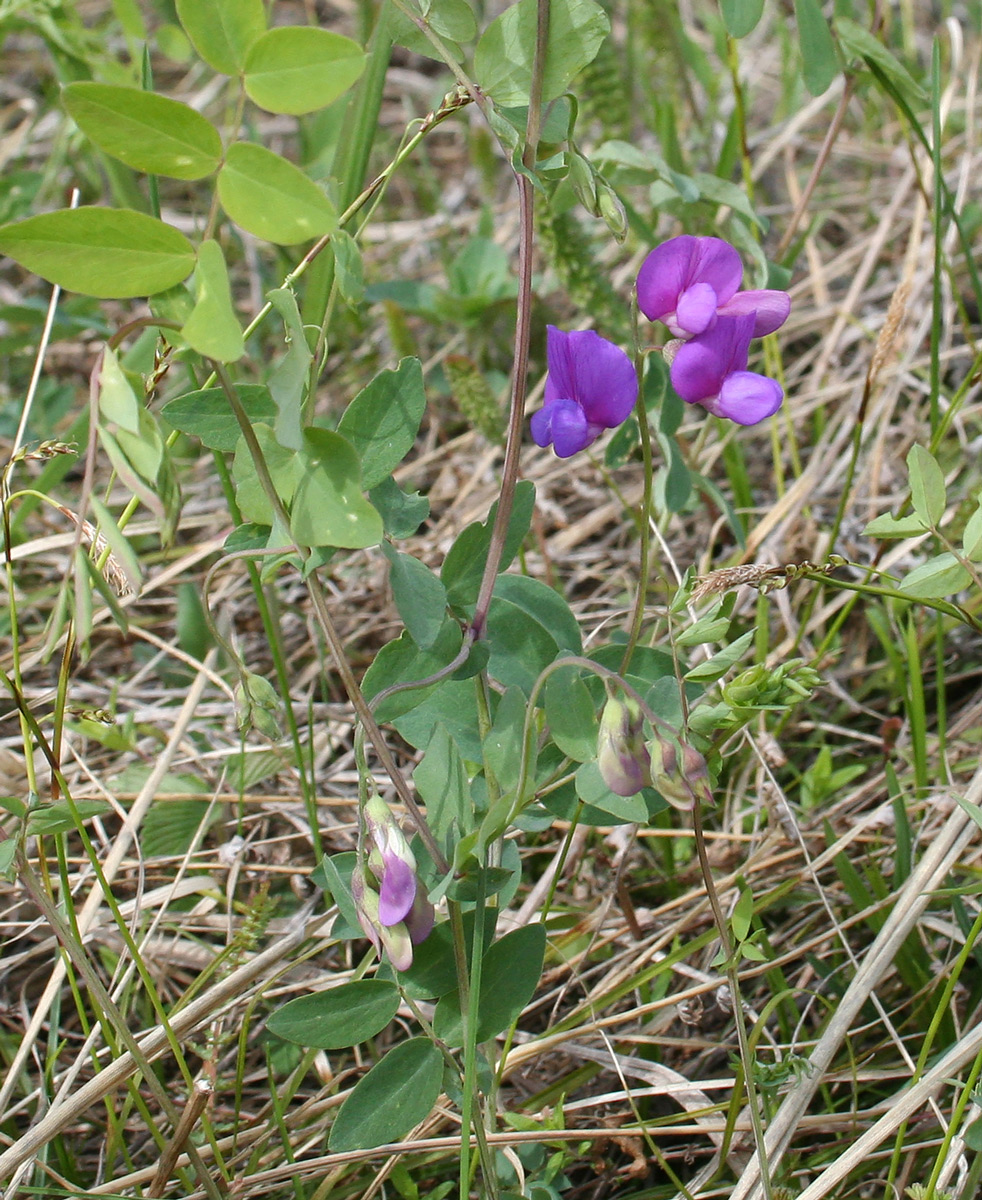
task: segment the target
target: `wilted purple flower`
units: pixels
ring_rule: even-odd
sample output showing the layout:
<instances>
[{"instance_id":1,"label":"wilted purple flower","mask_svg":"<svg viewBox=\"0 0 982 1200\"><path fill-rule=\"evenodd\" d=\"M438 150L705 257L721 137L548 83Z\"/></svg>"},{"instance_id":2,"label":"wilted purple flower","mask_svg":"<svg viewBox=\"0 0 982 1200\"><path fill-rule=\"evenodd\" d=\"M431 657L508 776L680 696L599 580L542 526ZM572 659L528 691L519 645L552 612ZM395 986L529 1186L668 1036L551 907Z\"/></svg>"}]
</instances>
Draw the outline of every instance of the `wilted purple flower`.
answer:
<instances>
[{"instance_id":1,"label":"wilted purple flower","mask_svg":"<svg viewBox=\"0 0 982 1200\"><path fill-rule=\"evenodd\" d=\"M710 329L678 347L671 362L670 377L675 390L687 403L699 403L716 416L728 418L742 425L753 425L772 415L779 409L783 399L783 392L779 384L770 378L747 370L749 344L754 332L754 315L748 313L740 316L721 316Z\"/></svg>"},{"instance_id":2,"label":"wilted purple flower","mask_svg":"<svg viewBox=\"0 0 982 1200\"><path fill-rule=\"evenodd\" d=\"M546 381L544 406L531 418L532 437L539 446L553 445L557 455L562 458L570 457L590 445L604 429L616 427L628 417L637 399L638 387L636 373L628 357L621 349L590 330L566 333L553 326L547 326L547 356L549 373Z\"/></svg>"},{"instance_id":3,"label":"wilted purple flower","mask_svg":"<svg viewBox=\"0 0 982 1200\"><path fill-rule=\"evenodd\" d=\"M633 796L652 783L649 772L650 758L643 742L643 717L635 700L612 697L607 700L601 716L599 729L597 766L604 781L613 793L623 796Z\"/></svg>"},{"instance_id":4,"label":"wilted purple flower","mask_svg":"<svg viewBox=\"0 0 982 1200\"><path fill-rule=\"evenodd\" d=\"M412 946L424 940L434 925L434 911L417 879L415 858L396 819L381 797L373 794L364 806L365 833L370 844L367 865L379 886L377 892L363 866L359 864L352 876L352 892L362 927L378 951L384 947L395 969L406 970L412 961Z\"/></svg>"},{"instance_id":5,"label":"wilted purple flower","mask_svg":"<svg viewBox=\"0 0 982 1200\"><path fill-rule=\"evenodd\" d=\"M701 334L713 327L718 317L753 314L752 336L763 336L774 331L784 323L790 311L790 299L786 292L766 289L738 291L742 276L742 264L738 253L732 245L719 238L682 235L662 243L648 255L637 277L638 307L649 319L663 321L676 337L687 338Z\"/></svg>"}]
</instances>

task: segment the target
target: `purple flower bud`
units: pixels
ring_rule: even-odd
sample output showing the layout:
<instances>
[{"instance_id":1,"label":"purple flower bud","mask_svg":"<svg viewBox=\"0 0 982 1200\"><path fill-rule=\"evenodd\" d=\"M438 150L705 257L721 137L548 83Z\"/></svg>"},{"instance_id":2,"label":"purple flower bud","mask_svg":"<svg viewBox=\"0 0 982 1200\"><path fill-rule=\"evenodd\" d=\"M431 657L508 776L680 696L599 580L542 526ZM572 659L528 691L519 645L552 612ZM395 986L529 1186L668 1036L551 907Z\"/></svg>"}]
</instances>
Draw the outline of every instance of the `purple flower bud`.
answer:
<instances>
[{"instance_id":1,"label":"purple flower bud","mask_svg":"<svg viewBox=\"0 0 982 1200\"><path fill-rule=\"evenodd\" d=\"M713 802L705 759L695 748L683 742L656 733L648 747L650 753L652 786L673 806L689 812L697 801L708 805Z\"/></svg>"},{"instance_id":2,"label":"purple flower bud","mask_svg":"<svg viewBox=\"0 0 982 1200\"><path fill-rule=\"evenodd\" d=\"M753 313L753 336L762 336L779 328L788 317L791 299L784 292L773 290L737 291L743 274L739 255L733 246L719 238L683 235L662 243L648 255L638 275L637 290L639 308L649 319L663 321L675 337L690 338L712 329L720 315L736 316Z\"/></svg>"},{"instance_id":3,"label":"purple flower bud","mask_svg":"<svg viewBox=\"0 0 982 1200\"><path fill-rule=\"evenodd\" d=\"M413 959L412 946L425 940L434 925L434 911L417 878L415 859L396 819L381 797L372 794L364 806L365 833L370 845L367 860L370 875L360 863L353 872L351 888L360 924L378 953L385 952L396 970L407 970ZM372 885L378 881L378 890Z\"/></svg>"},{"instance_id":4,"label":"purple flower bud","mask_svg":"<svg viewBox=\"0 0 982 1200\"><path fill-rule=\"evenodd\" d=\"M547 354L549 373L546 381L544 406L531 418L531 432L536 443L543 447L552 444L558 457L567 458L586 448L606 429L616 427L628 417L637 399L638 387L636 374L629 358L621 349L590 330L566 333L553 326L547 326Z\"/></svg>"},{"instance_id":5,"label":"purple flower bud","mask_svg":"<svg viewBox=\"0 0 982 1200\"><path fill-rule=\"evenodd\" d=\"M754 327L754 314L747 313L735 317L720 316L712 328L682 345L675 354L670 369L671 382L677 393L688 403L699 403L715 415L727 418L743 425L753 425L772 415L779 409L783 399L783 392L777 381L747 370L748 350Z\"/></svg>"},{"instance_id":6,"label":"purple flower bud","mask_svg":"<svg viewBox=\"0 0 982 1200\"><path fill-rule=\"evenodd\" d=\"M394 925L404 920L413 906L417 887L415 858L395 818L381 797L374 795L367 800L364 811L368 835L373 844L367 863L379 881L379 918L384 925Z\"/></svg>"},{"instance_id":7,"label":"purple flower bud","mask_svg":"<svg viewBox=\"0 0 982 1200\"><path fill-rule=\"evenodd\" d=\"M601 776L611 791L622 796L632 796L651 784L649 772L649 754L643 743L643 717L635 700L611 697L607 700L600 720L597 763Z\"/></svg>"}]
</instances>

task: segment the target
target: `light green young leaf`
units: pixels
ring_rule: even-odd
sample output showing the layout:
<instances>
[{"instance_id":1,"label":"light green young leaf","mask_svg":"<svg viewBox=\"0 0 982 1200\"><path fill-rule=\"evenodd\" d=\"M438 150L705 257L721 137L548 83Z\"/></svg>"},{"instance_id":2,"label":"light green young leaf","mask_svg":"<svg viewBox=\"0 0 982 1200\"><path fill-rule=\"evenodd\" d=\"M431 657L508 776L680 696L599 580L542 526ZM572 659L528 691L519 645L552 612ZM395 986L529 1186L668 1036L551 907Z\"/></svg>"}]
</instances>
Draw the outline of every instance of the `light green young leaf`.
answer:
<instances>
[{"instance_id":1,"label":"light green young leaf","mask_svg":"<svg viewBox=\"0 0 982 1200\"><path fill-rule=\"evenodd\" d=\"M294 293L289 288L279 288L268 293L267 298L284 321L287 350L268 378L269 391L277 407L276 436L281 445L297 451L302 447L302 408L309 380L309 370L312 354L307 342L302 320Z\"/></svg>"},{"instance_id":2,"label":"light green young leaf","mask_svg":"<svg viewBox=\"0 0 982 1200\"><path fill-rule=\"evenodd\" d=\"M474 75L479 85L498 105L528 105L536 40L537 0L519 0L488 25L477 46L474 61ZM542 95L542 103L548 103L564 93L575 76L594 59L610 28L609 21L602 7L593 0L552 0Z\"/></svg>"},{"instance_id":3,"label":"light green young leaf","mask_svg":"<svg viewBox=\"0 0 982 1200\"><path fill-rule=\"evenodd\" d=\"M186 104L140 89L83 81L69 84L61 94L65 109L88 138L102 150L138 171L186 180L201 179L216 170L221 160L222 146L219 133L207 119Z\"/></svg>"},{"instance_id":4,"label":"light green young leaf","mask_svg":"<svg viewBox=\"0 0 982 1200\"><path fill-rule=\"evenodd\" d=\"M236 487L236 502L243 518L258 525L272 526L274 511L258 477L253 459L244 439L240 436L232 465L232 477ZM268 424L257 423L252 427L277 494L284 503L289 505L304 467L303 461L297 451L281 446Z\"/></svg>"},{"instance_id":5,"label":"light green young leaf","mask_svg":"<svg viewBox=\"0 0 982 1200\"><path fill-rule=\"evenodd\" d=\"M944 513L946 505L946 489L943 474L937 462L930 452L920 445L913 445L907 457L912 505L917 515L926 526L936 528Z\"/></svg>"},{"instance_id":6,"label":"light green young leaf","mask_svg":"<svg viewBox=\"0 0 982 1200\"><path fill-rule=\"evenodd\" d=\"M242 228L262 239L276 244L290 245L310 240L332 231L337 224L337 213L332 203L317 186L299 167L264 147L246 142L237 142L230 147L218 177L217 188L220 201L227 214Z\"/></svg>"},{"instance_id":7,"label":"light green young leaf","mask_svg":"<svg viewBox=\"0 0 982 1200\"><path fill-rule=\"evenodd\" d=\"M885 539L914 537L928 532L928 528L919 516L895 517L889 514L883 514L868 523L863 532L864 536L878 537Z\"/></svg>"},{"instance_id":8,"label":"light green young leaf","mask_svg":"<svg viewBox=\"0 0 982 1200\"><path fill-rule=\"evenodd\" d=\"M332 234L331 245L335 260L335 275L341 296L349 306L354 307L362 301L365 292L363 264L360 248L354 238L344 230L338 229Z\"/></svg>"},{"instance_id":9,"label":"light green young leaf","mask_svg":"<svg viewBox=\"0 0 982 1200\"><path fill-rule=\"evenodd\" d=\"M951 553L945 552L911 571L899 584L900 590L913 599L942 599L952 595L972 585L972 575Z\"/></svg>"},{"instance_id":10,"label":"light green young leaf","mask_svg":"<svg viewBox=\"0 0 982 1200\"><path fill-rule=\"evenodd\" d=\"M371 1148L400 1140L428 1116L440 1093L444 1066L442 1054L427 1038L420 1037L401 1042L389 1051L356 1085L342 1105L332 1125L328 1144L332 1154Z\"/></svg>"},{"instance_id":11,"label":"light green young leaf","mask_svg":"<svg viewBox=\"0 0 982 1200\"><path fill-rule=\"evenodd\" d=\"M820 95L828 88L838 72L839 67L834 44L828 24L823 14L819 0L795 0L795 12L803 64L803 78L808 91L814 96Z\"/></svg>"},{"instance_id":12,"label":"light green young leaf","mask_svg":"<svg viewBox=\"0 0 982 1200\"><path fill-rule=\"evenodd\" d=\"M927 100L927 94L889 49L862 25L848 17L840 16L835 19L835 28L840 42L847 55L862 58L876 65L893 84L901 94L914 101L921 102Z\"/></svg>"},{"instance_id":13,"label":"light green young leaf","mask_svg":"<svg viewBox=\"0 0 982 1200\"><path fill-rule=\"evenodd\" d=\"M752 630L737 639L707 661L699 664L686 673L684 677L687 681L707 683L716 681L724 675L740 660L752 641L754 634Z\"/></svg>"},{"instance_id":14,"label":"light green young leaf","mask_svg":"<svg viewBox=\"0 0 982 1200\"><path fill-rule=\"evenodd\" d=\"M754 898L750 887L743 887L733 911L730 922L734 937L737 942L744 942L750 932L754 911Z\"/></svg>"},{"instance_id":15,"label":"light green young leaf","mask_svg":"<svg viewBox=\"0 0 982 1200\"><path fill-rule=\"evenodd\" d=\"M266 20L262 0L177 0L178 18L198 54L214 69L226 75L237 75L244 65L249 48L266 30Z\"/></svg>"},{"instance_id":16,"label":"light green young leaf","mask_svg":"<svg viewBox=\"0 0 982 1200\"><path fill-rule=\"evenodd\" d=\"M193 245L177 229L147 215L130 210L85 206L74 209L62 209L0 227L0 251L47 281L76 292L100 298L127 298L152 295L172 287L186 278L196 264Z\"/></svg>"},{"instance_id":17,"label":"light green young leaf","mask_svg":"<svg viewBox=\"0 0 982 1200\"><path fill-rule=\"evenodd\" d=\"M358 456L351 444L338 434L317 427L304 430L304 447L298 458L302 464L302 474L294 493L291 511L291 527L300 544L312 547L329 546L354 549L377 545L383 536L382 517L363 496Z\"/></svg>"},{"instance_id":18,"label":"light green young leaf","mask_svg":"<svg viewBox=\"0 0 982 1200\"><path fill-rule=\"evenodd\" d=\"M761 17L763 9L763 0L720 0L720 7L727 32L732 38L741 38L747 36L757 25Z\"/></svg>"},{"instance_id":19,"label":"light green young leaf","mask_svg":"<svg viewBox=\"0 0 982 1200\"><path fill-rule=\"evenodd\" d=\"M243 334L233 307L228 273L223 253L217 242L209 238L198 249L198 263L195 275L195 306L181 330L181 334L193 350L209 358L224 362L238 361L244 352Z\"/></svg>"},{"instance_id":20,"label":"light green young leaf","mask_svg":"<svg viewBox=\"0 0 982 1200\"><path fill-rule=\"evenodd\" d=\"M360 46L350 39L324 29L310 26L284 26L270 30L252 44L246 60L244 86L249 97L261 108L274 113L301 115L327 106L345 92L359 77L367 59Z\"/></svg>"},{"instance_id":21,"label":"light green young leaf","mask_svg":"<svg viewBox=\"0 0 982 1200\"><path fill-rule=\"evenodd\" d=\"M968 520L962 536L963 554L971 562L982 561L982 502L980 502Z\"/></svg>"},{"instance_id":22,"label":"light green young leaf","mask_svg":"<svg viewBox=\"0 0 982 1200\"><path fill-rule=\"evenodd\" d=\"M131 385L120 365L115 351L107 346L103 352L102 362L99 376L99 415L102 420L135 434L139 433L140 426L139 421L141 406Z\"/></svg>"}]
</instances>

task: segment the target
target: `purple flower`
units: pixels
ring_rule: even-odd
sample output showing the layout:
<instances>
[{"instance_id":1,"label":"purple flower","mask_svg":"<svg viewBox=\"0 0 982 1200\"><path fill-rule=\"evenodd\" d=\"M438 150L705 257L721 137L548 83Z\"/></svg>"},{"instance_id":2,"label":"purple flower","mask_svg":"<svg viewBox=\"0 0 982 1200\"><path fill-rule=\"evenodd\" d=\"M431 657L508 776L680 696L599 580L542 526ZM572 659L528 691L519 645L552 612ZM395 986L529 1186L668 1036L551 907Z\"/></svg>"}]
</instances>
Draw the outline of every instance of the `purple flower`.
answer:
<instances>
[{"instance_id":1,"label":"purple flower","mask_svg":"<svg viewBox=\"0 0 982 1200\"><path fill-rule=\"evenodd\" d=\"M763 336L774 331L784 323L790 311L790 299L785 292L774 290L756 290L738 291L742 276L742 263L735 248L720 238L683 235L664 242L649 254L642 266L637 279L638 306L648 319L663 321L676 337L686 338L702 334L714 326L718 317L754 314L753 336Z\"/></svg>"},{"instance_id":2,"label":"purple flower","mask_svg":"<svg viewBox=\"0 0 982 1200\"><path fill-rule=\"evenodd\" d=\"M636 373L627 355L619 348L590 330L566 333L553 326L547 326L547 356L549 373L546 381L544 406L531 418L531 432L536 443L543 447L552 444L558 457L567 458L586 448L606 429L616 427L628 417L637 399L638 389Z\"/></svg>"},{"instance_id":3,"label":"purple flower","mask_svg":"<svg viewBox=\"0 0 982 1200\"><path fill-rule=\"evenodd\" d=\"M783 392L777 381L747 370L749 344L755 328L755 319L752 312L737 316L720 316L710 330L682 344L675 353L670 366L671 382L676 392L688 403L699 403L716 416L728 418L741 425L753 425L774 414L781 407Z\"/></svg>"},{"instance_id":4,"label":"purple flower","mask_svg":"<svg viewBox=\"0 0 982 1200\"><path fill-rule=\"evenodd\" d=\"M381 797L372 794L364 806L365 835L371 847L367 857L368 873L360 863L352 875L352 893L362 928L379 951L384 947L395 969L406 970L412 961L412 946L424 941L434 925L434 912L417 877L415 858L397 821Z\"/></svg>"}]
</instances>

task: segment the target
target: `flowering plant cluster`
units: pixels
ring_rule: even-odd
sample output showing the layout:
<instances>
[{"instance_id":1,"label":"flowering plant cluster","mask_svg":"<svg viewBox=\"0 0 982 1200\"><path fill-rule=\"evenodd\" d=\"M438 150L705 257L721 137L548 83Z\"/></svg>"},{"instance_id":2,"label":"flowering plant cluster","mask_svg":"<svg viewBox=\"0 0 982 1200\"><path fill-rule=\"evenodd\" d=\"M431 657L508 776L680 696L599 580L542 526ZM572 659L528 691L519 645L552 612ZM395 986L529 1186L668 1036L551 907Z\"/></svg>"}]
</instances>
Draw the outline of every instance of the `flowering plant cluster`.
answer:
<instances>
[{"instance_id":1,"label":"flowering plant cluster","mask_svg":"<svg viewBox=\"0 0 982 1200\"><path fill-rule=\"evenodd\" d=\"M775 379L747 370L750 340L778 330L791 312L788 293L771 289L741 290L742 264L735 247L719 238L682 235L660 244L648 255L637 277L638 308L650 320L663 322L674 336L665 348L672 384L681 399L742 425L753 425L776 413L783 401L783 391ZM538 446L553 445L557 456L567 458L590 445L604 429L616 427L629 416L638 396L637 376L629 359L620 348L591 331L567 333L549 325L547 345L548 374L543 407L532 417L531 432Z\"/></svg>"}]
</instances>

